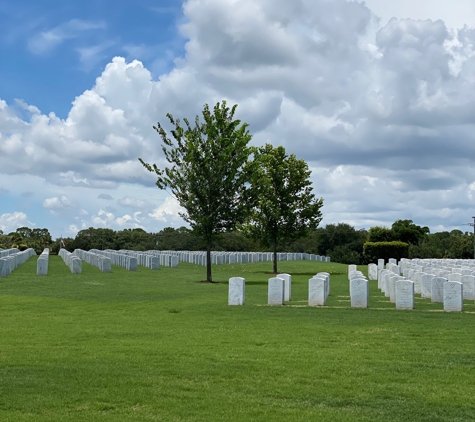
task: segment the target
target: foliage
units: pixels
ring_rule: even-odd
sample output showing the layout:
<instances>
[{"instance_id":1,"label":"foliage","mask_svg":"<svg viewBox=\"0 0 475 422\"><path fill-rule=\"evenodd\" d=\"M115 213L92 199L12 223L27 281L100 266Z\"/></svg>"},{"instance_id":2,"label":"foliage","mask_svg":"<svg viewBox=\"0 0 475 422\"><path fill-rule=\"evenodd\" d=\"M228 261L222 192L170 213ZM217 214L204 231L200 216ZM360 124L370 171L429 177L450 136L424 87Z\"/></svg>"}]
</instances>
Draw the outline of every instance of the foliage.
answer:
<instances>
[{"instance_id":1,"label":"foliage","mask_svg":"<svg viewBox=\"0 0 475 422\"><path fill-rule=\"evenodd\" d=\"M244 170L251 151L247 145L251 139L247 124L233 118L237 105L230 109L225 101L216 104L212 113L206 103L202 112L203 122L196 116L194 128L185 117L183 127L179 119L175 119L170 113L166 115L174 128L171 132L171 139L159 122L154 128L159 134L163 143L162 149L169 166L163 170L158 168L155 164L151 165L139 159L148 171L155 172L158 177L156 184L161 189L169 189L184 210L180 215L191 227L194 233L202 237L206 245L207 255L207 280L212 281L210 252L213 240L217 234L234 229L236 225L244 220L246 204L243 200L248 180L248 176Z\"/></svg>"},{"instance_id":2,"label":"foliage","mask_svg":"<svg viewBox=\"0 0 475 422\"><path fill-rule=\"evenodd\" d=\"M394 235L391 229L390 229L386 227L378 226L374 226L376 227L371 227L368 232L367 242L390 242L394 240Z\"/></svg>"},{"instance_id":3,"label":"foliage","mask_svg":"<svg viewBox=\"0 0 475 422\"><path fill-rule=\"evenodd\" d=\"M463 233L459 230L454 230L450 232L444 231L425 235L422 241L419 245L410 245L409 256L411 258L431 258L472 259L474 256L474 240L473 233Z\"/></svg>"},{"instance_id":4,"label":"foliage","mask_svg":"<svg viewBox=\"0 0 475 422\"><path fill-rule=\"evenodd\" d=\"M396 220L393 224L391 228L393 235L393 239L407 243L412 245L416 245L420 243L424 237L426 235L430 233L429 227L422 227L414 224L412 220Z\"/></svg>"},{"instance_id":5,"label":"foliage","mask_svg":"<svg viewBox=\"0 0 475 422\"><path fill-rule=\"evenodd\" d=\"M97 249L101 250L106 249L116 249L116 242L117 234L114 230L106 228L96 228L90 227L90 228L79 231L76 236L72 245L73 249L82 249L84 250Z\"/></svg>"},{"instance_id":6,"label":"foliage","mask_svg":"<svg viewBox=\"0 0 475 422\"><path fill-rule=\"evenodd\" d=\"M406 243L398 241L391 242L367 242L364 244L363 251L366 260L370 263L377 263L377 259L383 259L387 262L391 258L399 260L402 258L408 258L409 254L409 245Z\"/></svg>"},{"instance_id":7,"label":"foliage","mask_svg":"<svg viewBox=\"0 0 475 422\"><path fill-rule=\"evenodd\" d=\"M340 263L345 264L360 264L361 258L359 253L353 250L347 245L338 245L328 254L330 257L332 262Z\"/></svg>"},{"instance_id":8,"label":"foliage","mask_svg":"<svg viewBox=\"0 0 475 422\"><path fill-rule=\"evenodd\" d=\"M364 260L363 257L363 246L366 240L368 233L364 230L357 230L349 224L343 223L329 224L322 228L318 228L316 240L317 244L317 254L331 257L332 261L344 263L357 264L362 264ZM335 253L335 249L338 249ZM339 259L345 259L342 261ZM353 262L348 262L350 260Z\"/></svg>"},{"instance_id":9,"label":"foliage","mask_svg":"<svg viewBox=\"0 0 475 422\"><path fill-rule=\"evenodd\" d=\"M249 218L243 228L246 234L252 239L266 247L270 247L274 253L273 270L277 274L277 250L280 246L283 250L289 242L305 236L309 229L316 229L322 218L320 209L323 205L323 199L316 199L312 191L310 176L311 172L304 160L299 159L293 154L287 155L284 148L280 146L275 148L269 144L254 150L254 160L248 166L251 177L251 186L246 201L250 206Z\"/></svg>"},{"instance_id":10,"label":"foliage","mask_svg":"<svg viewBox=\"0 0 475 422\"><path fill-rule=\"evenodd\" d=\"M8 235L0 234L0 248L7 249L14 247L23 250L30 248L33 248L38 255L46 248L51 247L52 239L48 229L44 228L37 228L33 229L26 227L21 227L10 233Z\"/></svg>"}]
</instances>

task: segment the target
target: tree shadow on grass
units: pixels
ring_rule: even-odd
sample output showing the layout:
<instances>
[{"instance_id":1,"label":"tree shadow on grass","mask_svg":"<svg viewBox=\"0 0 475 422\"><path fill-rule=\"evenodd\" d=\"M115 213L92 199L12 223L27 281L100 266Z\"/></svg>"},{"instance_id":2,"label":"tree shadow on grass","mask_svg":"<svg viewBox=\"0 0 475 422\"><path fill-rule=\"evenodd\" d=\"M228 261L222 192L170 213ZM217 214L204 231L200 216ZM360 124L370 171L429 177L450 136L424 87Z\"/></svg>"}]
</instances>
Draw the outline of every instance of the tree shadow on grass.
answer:
<instances>
[{"instance_id":1,"label":"tree shadow on grass","mask_svg":"<svg viewBox=\"0 0 475 422\"><path fill-rule=\"evenodd\" d=\"M317 274L317 272L288 272L292 275L299 276L313 276ZM272 272L260 271L256 271L252 273L258 274L262 274L271 275L275 276L275 275L283 273L282 271L276 273ZM341 272L329 272L331 276L332 275L342 275L347 273Z\"/></svg>"}]
</instances>

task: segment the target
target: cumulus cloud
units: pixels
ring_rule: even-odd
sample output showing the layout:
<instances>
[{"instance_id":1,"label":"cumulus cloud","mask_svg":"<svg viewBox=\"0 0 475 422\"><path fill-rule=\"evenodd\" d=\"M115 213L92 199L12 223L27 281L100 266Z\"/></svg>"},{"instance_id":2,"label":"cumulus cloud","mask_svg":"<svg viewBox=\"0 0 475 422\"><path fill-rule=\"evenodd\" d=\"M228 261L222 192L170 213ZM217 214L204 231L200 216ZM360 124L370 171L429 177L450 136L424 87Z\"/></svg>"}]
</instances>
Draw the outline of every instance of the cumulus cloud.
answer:
<instances>
[{"instance_id":1,"label":"cumulus cloud","mask_svg":"<svg viewBox=\"0 0 475 422\"><path fill-rule=\"evenodd\" d=\"M65 195L61 195L56 197L46 198L43 202L43 207L47 209L63 209L75 207L72 201Z\"/></svg>"},{"instance_id":2,"label":"cumulus cloud","mask_svg":"<svg viewBox=\"0 0 475 422\"><path fill-rule=\"evenodd\" d=\"M109 212L102 209L97 213L97 215L92 216L91 221L97 226L103 227L107 227L108 225L113 224L115 220L115 215L110 212Z\"/></svg>"},{"instance_id":3,"label":"cumulus cloud","mask_svg":"<svg viewBox=\"0 0 475 422\"><path fill-rule=\"evenodd\" d=\"M185 56L176 60L175 69L155 80L142 62L114 57L91 87L76 98L66 118L61 120L54 113L42 114L32 105L21 102L19 107L29 112L27 117L0 99L0 167L5 175L38 175L56 186L70 186L72 190L117 189L125 185L131 189L116 192L118 211L97 205L88 224L124 226L141 223L145 228L178 219L179 205L169 197L158 208L142 198L156 196L155 177L144 170L136 158L141 157L162 167L166 165L160 149L160 138L151 127L158 120L167 127L165 113L192 120L206 102L211 105L223 99L239 104L237 116L250 124L254 144L282 145L308 162L312 169L316 194L325 198L324 223L346 221L359 227L389 223L397 218L412 218L418 223L435 227L452 227L463 221L473 204L475 170L471 164L475 149L472 137L475 127L475 32L474 28L448 29L442 20L391 19L374 33L375 17L365 3L341 0L304 2L235 0L188 0L183 5L184 20L179 29L186 39ZM42 37L43 52L53 48L67 36L95 28L70 23ZM52 209L67 207L59 195L45 200L44 207ZM130 54L147 54L146 46L129 43L123 48ZM94 193L91 197L103 200L113 200L111 195ZM142 209L143 215L134 217L129 209Z\"/></svg>"},{"instance_id":4,"label":"cumulus cloud","mask_svg":"<svg viewBox=\"0 0 475 422\"><path fill-rule=\"evenodd\" d=\"M35 226L35 224L29 221L27 216L25 213L16 211L12 213L5 213L0 215L0 228L4 233L8 233L14 231L19 227L28 226Z\"/></svg>"},{"instance_id":5,"label":"cumulus cloud","mask_svg":"<svg viewBox=\"0 0 475 422\"><path fill-rule=\"evenodd\" d=\"M176 199L171 197L167 197L164 202L151 213L147 214L152 218L158 221L166 222L170 222L170 218L175 220L183 210Z\"/></svg>"}]
</instances>

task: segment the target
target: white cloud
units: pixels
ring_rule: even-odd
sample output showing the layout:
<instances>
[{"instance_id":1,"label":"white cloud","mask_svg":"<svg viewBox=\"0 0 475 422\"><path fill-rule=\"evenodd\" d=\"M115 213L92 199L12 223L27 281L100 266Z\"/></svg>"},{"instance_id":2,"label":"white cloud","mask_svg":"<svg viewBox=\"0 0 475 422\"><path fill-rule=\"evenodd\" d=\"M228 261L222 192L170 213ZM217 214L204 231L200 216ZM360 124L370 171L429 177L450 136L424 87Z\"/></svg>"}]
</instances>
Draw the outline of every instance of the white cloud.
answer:
<instances>
[{"instance_id":1,"label":"white cloud","mask_svg":"<svg viewBox=\"0 0 475 422\"><path fill-rule=\"evenodd\" d=\"M116 227L140 224L150 230L179 220L177 202L168 197L159 207L151 202L165 198L154 186L156 178L141 166L137 158L165 166L158 135L151 127L158 119L167 129L166 113L192 120L206 102L211 105L223 99L239 104L237 116L250 124L254 144L274 143L306 160L312 168L316 194L325 198L324 223L346 221L362 227L375 223L385 225L398 218L412 218L418 223L435 227L452 226L471 212L475 170L472 166L475 101L475 31L468 26L458 31L448 30L442 21L388 20L375 32L375 16L365 4L341 0L302 2L277 0L187 0L182 7L186 18L180 30L187 39L184 58L176 58L174 70L154 80L150 71L139 61L115 57L105 68L92 87L76 97L66 118L61 120L54 113L42 114L35 106L20 102L14 107L0 100L0 166L3 175L41 177L54 187L45 203L49 209L65 208L58 190L68 185L68 199L86 208L92 217L79 223ZM76 24L61 30L53 28L43 42L47 52L70 34L76 36L92 28ZM126 43L124 49L131 54L147 55L147 45ZM117 210L103 207L104 201L118 197ZM84 57L94 58L105 49L83 50ZM139 209L144 212L136 217L129 209ZM97 189L106 190L114 195L98 194ZM29 112L19 114L18 107Z\"/></svg>"},{"instance_id":2,"label":"white cloud","mask_svg":"<svg viewBox=\"0 0 475 422\"><path fill-rule=\"evenodd\" d=\"M176 199L171 197L167 197L162 205L156 208L152 213L148 214L150 217L158 221L166 222L170 222L170 218L175 220L183 210Z\"/></svg>"},{"instance_id":3,"label":"white cloud","mask_svg":"<svg viewBox=\"0 0 475 422\"><path fill-rule=\"evenodd\" d=\"M71 237L75 237L79 231L79 230L77 226L73 224L72 224L68 226L67 232Z\"/></svg>"},{"instance_id":4,"label":"white cloud","mask_svg":"<svg viewBox=\"0 0 475 422\"><path fill-rule=\"evenodd\" d=\"M17 228L27 226L32 227L36 225L29 221L27 215L23 212L19 212L17 211L12 213L5 213L0 215L0 228L4 233L8 233L16 230Z\"/></svg>"},{"instance_id":5,"label":"white cloud","mask_svg":"<svg viewBox=\"0 0 475 422\"><path fill-rule=\"evenodd\" d=\"M111 212L108 212L102 209L97 213L97 215L92 216L91 220L95 225L103 227L107 227L109 225L114 223L115 217Z\"/></svg>"},{"instance_id":6,"label":"white cloud","mask_svg":"<svg viewBox=\"0 0 475 422\"><path fill-rule=\"evenodd\" d=\"M136 208L143 208L151 205L148 201L135 198L133 197L127 196L117 200L118 204L125 207Z\"/></svg>"},{"instance_id":7,"label":"white cloud","mask_svg":"<svg viewBox=\"0 0 475 422\"><path fill-rule=\"evenodd\" d=\"M61 195L56 197L46 198L43 202L43 207L47 209L63 209L75 207L72 201L65 195Z\"/></svg>"},{"instance_id":8,"label":"white cloud","mask_svg":"<svg viewBox=\"0 0 475 422\"><path fill-rule=\"evenodd\" d=\"M101 29L105 29L107 25L103 22L96 22L73 19L50 29L36 34L29 40L28 45L29 50L34 54L42 54L52 50L58 46L67 39L71 39L76 38L86 31Z\"/></svg>"}]
</instances>

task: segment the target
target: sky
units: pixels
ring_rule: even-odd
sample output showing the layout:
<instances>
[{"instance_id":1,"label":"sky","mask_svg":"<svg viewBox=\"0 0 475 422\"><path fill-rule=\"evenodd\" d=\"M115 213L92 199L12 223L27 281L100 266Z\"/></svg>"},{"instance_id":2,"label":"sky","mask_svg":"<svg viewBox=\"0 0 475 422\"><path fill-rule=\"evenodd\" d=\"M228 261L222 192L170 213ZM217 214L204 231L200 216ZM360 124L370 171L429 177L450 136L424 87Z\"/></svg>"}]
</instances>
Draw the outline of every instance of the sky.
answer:
<instances>
[{"instance_id":1,"label":"sky","mask_svg":"<svg viewBox=\"0 0 475 422\"><path fill-rule=\"evenodd\" d=\"M0 0L0 229L7 233L23 226L49 229L53 237L74 237L78 231L89 227L142 228L151 232L184 225L176 199L155 187L155 178L143 168L138 159L165 166L160 139L152 126L158 122L167 127L166 113L193 120L206 103L212 105L222 100L238 105L237 117L250 125L253 145L281 145L310 165L315 196L324 198L322 225L343 222L361 228L391 225L396 219L410 219L434 232L453 229L468 230L475 212L475 6L474 0L426 0L419 2L404 0L193 0L77 1L40 0L15 2Z\"/></svg>"}]
</instances>

